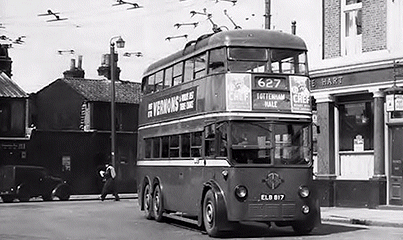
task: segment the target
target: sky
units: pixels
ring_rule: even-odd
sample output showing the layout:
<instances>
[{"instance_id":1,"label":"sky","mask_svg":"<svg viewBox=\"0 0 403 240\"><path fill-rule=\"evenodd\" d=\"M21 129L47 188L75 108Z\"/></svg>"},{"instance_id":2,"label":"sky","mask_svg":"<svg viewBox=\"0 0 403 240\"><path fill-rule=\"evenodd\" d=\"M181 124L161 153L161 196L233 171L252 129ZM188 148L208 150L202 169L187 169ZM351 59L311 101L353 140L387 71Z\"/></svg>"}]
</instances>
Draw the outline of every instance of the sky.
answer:
<instances>
[{"instance_id":1,"label":"sky","mask_svg":"<svg viewBox=\"0 0 403 240\"><path fill-rule=\"evenodd\" d=\"M97 68L101 65L102 55L110 52L110 40L115 41L117 36L121 36L126 42L124 49L116 49L119 56L118 66L121 70L121 79L140 83L142 74L149 64L183 48L187 41L195 40L200 35L212 32L212 24L205 15L198 14L191 16L191 10L202 14L205 10L212 15L211 21L225 29L234 29L234 25L224 13L225 9L230 18L243 29L264 28L265 0L237 0L236 4L223 0L127 0L127 2L137 3L141 8L129 10L130 5L124 5L112 6L117 0L0 0L0 36L5 36L10 40L0 40L1 44L13 44L9 51L9 55L12 59L12 79L27 93L37 92L59 78L63 78L63 72L70 68L71 59L75 59L77 64L78 56L82 56L82 67L85 72L85 78L94 79L103 79L103 76L98 76ZM297 35L303 38L308 46L308 54L310 65L320 60L321 52L321 0L271 0L271 29L291 33L291 21L297 21ZM37 16L48 11L57 12L61 18L67 18L67 20L52 22L46 22L55 16ZM143 57L134 56L128 57L122 56L127 52L142 52ZM21 36L24 42L20 44L12 43ZM173 25L178 23L185 24L178 28ZM196 27L186 23L197 23ZM187 34L187 38L179 37ZM68 51L74 50L73 55Z\"/></svg>"}]
</instances>

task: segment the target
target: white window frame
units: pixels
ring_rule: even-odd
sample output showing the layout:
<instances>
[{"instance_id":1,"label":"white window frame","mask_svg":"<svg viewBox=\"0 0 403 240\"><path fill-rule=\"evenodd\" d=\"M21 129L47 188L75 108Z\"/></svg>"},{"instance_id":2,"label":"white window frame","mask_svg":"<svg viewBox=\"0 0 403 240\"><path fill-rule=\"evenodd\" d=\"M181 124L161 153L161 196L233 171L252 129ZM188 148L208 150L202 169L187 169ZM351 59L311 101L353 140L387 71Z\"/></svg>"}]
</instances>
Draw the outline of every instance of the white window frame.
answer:
<instances>
[{"instance_id":1,"label":"white window frame","mask_svg":"<svg viewBox=\"0 0 403 240\"><path fill-rule=\"evenodd\" d=\"M361 35L357 35L351 36L347 38L346 35L346 13L357 10L362 9L362 3L363 2L346 5L346 0L342 0L341 7L341 35L340 40L341 48L341 55L344 56L348 56L352 55L361 54L362 52L362 33ZM355 42L354 47L349 48L347 42L347 41L351 42Z\"/></svg>"}]
</instances>

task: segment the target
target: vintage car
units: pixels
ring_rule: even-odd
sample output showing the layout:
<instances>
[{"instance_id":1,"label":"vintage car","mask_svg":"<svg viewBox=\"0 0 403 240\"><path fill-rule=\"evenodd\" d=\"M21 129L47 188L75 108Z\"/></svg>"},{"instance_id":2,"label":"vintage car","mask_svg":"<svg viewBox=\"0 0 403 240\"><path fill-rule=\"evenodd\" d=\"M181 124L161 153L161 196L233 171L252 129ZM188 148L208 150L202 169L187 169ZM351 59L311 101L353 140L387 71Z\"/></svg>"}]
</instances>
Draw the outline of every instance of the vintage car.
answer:
<instances>
[{"instance_id":1,"label":"vintage car","mask_svg":"<svg viewBox=\"0 0 403 240\"><path fill-rule=\"evenodd\" d=\"M49 201L56 197L62 200L67 200L70 198L71 190L70 186L60 178L49 175L48 171L44 167L34 166L12 165L8 165L0 167L0 195L4 203L5 202L12 202L15 198L22 202L29 201L30 198L41 196L44 201Z\"/></svg>"}]
</instances>

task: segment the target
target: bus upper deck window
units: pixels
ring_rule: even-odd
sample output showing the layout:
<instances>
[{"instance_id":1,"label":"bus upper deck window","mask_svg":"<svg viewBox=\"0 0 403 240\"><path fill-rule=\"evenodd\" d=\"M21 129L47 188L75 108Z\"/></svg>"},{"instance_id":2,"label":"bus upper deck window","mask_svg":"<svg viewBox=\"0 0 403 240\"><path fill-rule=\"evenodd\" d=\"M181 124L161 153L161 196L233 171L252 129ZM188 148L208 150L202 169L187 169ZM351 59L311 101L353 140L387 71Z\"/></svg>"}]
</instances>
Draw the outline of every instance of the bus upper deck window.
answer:
<instances>
[{"instance_id":1,"label":"bus upper deck window","mask_svg":"<svg viewBox=\"0 0 403 240\"><path fill-rule=\"evenodd\" d=\"M215 49L210 51L209 58L209 67L208 72L210 73L214 73L225 72L225 64L226 56L224 47L219 49Z\"/></svg>"},{"instance_id":2,"label":"bus upper deck window","mask_svg":"<svg viewBox=\"0 0 403 240\"><path fill-rule=\"evenodd\" d=\"M159 91L162 90L163 86L163 71L160 71L156 73L155 76L155 91Z\"/></svg>"},{"instance_id":3,"label":"bus upper deck window","mask_svg":"<svg viewBox=\"0 0 403 240\"><path fill-rule=\"evenodd\" d=\"M183 69L183 62L181 62L176 64L175 64L173 68L173 84L174 86L179 84L182 83Z\"/></svg>"},{"instance_id":4,"label":"bus upper deck window","mask_svg":"<svg viewBox=\"0 0 403 240\"><path fill-rule=\"evenodd\" d=\"M279 73L296 74L300 74L307 75L307 70L306 63L307 65L306 56L306 52L304 51L289 49L272 49L270 54L271 62L271 67L274 72Z\"/></svg>"},{"instance_id":5,"label":"bus upper deck window","mask_svg":"<svg viewBox=\"0 0 403 240\"><path fill-rule=\"evenodd\" d=\"M253 61L266 61L268 60L268 56L267 49L263 48L229 48L228 51L228 58L231 60L240 61L238 60Z\"/></svg>"},{"instance_id":6,"label":"bus upper deck window","mask_svg":"<svg viewBox=\"0 0 403 240\"><path fill-rule=\"evenodd\" d=\"M172 75L173 71L172 67L168 67L170 68L165 69L164 80L164 88L167 88L172 86Z\"/></svg>"}]
</instances>

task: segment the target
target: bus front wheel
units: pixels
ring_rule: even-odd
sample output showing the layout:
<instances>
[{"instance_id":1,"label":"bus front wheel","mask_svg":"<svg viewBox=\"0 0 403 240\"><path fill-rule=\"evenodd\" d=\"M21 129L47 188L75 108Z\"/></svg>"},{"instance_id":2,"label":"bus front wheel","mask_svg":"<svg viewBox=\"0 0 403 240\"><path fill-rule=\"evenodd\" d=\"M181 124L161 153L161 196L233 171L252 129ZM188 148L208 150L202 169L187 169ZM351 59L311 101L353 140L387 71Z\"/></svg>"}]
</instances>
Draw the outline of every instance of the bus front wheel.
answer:
<instances>
[{"instance_id":1,"label":"bus front wheel","mask_svg":"<svg viewBox=\"0 0 403 240\"><path fill-rule=\"evenodd\" d=\"M209 236L215 237L214 236L219 236L219 229L217 225L217 205L212 190L208 190L205 196L203 204L203 221L205 229Z\"/></svg>"},{"instance_id":2,"label":"bus front wheel","mask_svg":"<svg viewBox=\"0 0 403 240\"><path fill-rule=\"evenodd\" d=\"M144 186L143 196L143 200L145 215L146 218L150 220L151 218L152 220L152 201L151 188L150 184L147 183L145 187Z\"/></svg>"},{"instance_id":3,"label":"bus front wheel","mask_svg":"<svg viewBox=\"0 0 403 240\"><path fill-rule=\"evenodd\" d=\"M159 185L156 185L155 189L154 190L152 202L153 210L153 214L156 221L161 222L163 218L163 201L161 189Z\"/></svg>"}]
</instances>

